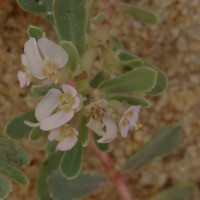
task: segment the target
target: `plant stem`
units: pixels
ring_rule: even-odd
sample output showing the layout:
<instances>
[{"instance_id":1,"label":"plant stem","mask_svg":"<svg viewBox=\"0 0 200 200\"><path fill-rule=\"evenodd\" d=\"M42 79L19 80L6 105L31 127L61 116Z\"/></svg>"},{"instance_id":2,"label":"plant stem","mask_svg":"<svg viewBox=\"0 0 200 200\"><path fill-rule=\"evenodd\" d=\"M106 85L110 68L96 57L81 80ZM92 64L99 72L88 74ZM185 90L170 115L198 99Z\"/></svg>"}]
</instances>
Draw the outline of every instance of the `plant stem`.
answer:
<instances>
[{"instance_id":1,"label":"plant stem","mask_svg":"<svg viewBox=\"0 0 200 200\"><path fill-rule=\"evenodd\" d=\"M122 200L134 200L134 199L131 195L126 184L123 179L122 176L121 172L118 170L113 161L111 157L108 153L106 153L99 151L97 147L93 138L92 134L90 132L90 142L93 149L96 154L99 158L104 167L107 174L109 178L109 179L112 183L116 189L116 191L119 195L121 199Z\"/></svg>"}]
</instances>

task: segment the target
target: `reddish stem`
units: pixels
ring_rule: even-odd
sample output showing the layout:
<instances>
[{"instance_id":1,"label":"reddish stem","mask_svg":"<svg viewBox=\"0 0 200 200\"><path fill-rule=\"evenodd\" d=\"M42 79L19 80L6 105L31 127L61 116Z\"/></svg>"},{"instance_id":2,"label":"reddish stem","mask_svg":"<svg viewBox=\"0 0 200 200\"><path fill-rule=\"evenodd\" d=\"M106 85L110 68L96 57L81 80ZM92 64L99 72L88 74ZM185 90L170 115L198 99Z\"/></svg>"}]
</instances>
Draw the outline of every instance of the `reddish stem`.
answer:
<instances>
[{"instance_id":1,"label":"reddish stem","mask_svg":"<svg viewBox=\"0 0 200 200\"><path fill-rule=\"evenodd\" d=\"M107 174L109 178L109 179L112 183L116 189L116 191L119 195L121 198L121 200L134 200L134 199L131 195L126 184L123 179L121 173L117 168L113 162L110 155L108 153L104 153L98 150L97 146L96 145L92 136L92 134L89 135L91 136L90 139L91 145L94 151L99 158L104 167Z\"/></svg>"}]
</instances>

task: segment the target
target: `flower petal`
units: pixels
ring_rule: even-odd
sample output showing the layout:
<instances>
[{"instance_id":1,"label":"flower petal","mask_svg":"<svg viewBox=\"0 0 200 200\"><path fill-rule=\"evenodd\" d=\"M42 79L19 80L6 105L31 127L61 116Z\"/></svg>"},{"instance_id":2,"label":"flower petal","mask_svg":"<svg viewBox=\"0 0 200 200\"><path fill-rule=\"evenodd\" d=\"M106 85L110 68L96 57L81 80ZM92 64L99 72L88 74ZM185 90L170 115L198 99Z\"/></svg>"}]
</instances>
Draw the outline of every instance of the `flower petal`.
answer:
<instances>
[{"instance_id":1,"label":"flower petal","mask_svg":"<svg viewBox=\"0 0 200 200\"><path fill-rule=\"evenodd\" d=\"M35 111L35 115L37 120L40 121L42 120L51 114L59 104L59 96L63 93L60 90L53 88L48 91L48 92L37 105Z\"/></svg>"},{"instance_id":2,"label":"flower petal","mask_svg":"<svg viewBox=\"0 0 200 200\"><path fill-rule=\"evenodd\" d=\"M104 136L96 142L100 143L107 143L113 140L116 136L117 131L117 127L115 123L110 117L104 116L102 119L102 120L106 127L106 132Z\"/></svg>"},{"instance_id":3,"label":"flower petal","mask_svg":"<svg viewBox=\"0 0 200 200\"><path fill-rule=\"evenodd\" d=\"M22 60L23 64L29 68L31 72L35 77L39 79L43 79L44 77L43 73L42 72L43 63L37 46L36 42L34 38L31 38L25 43L24 48L25 56L22 56Z\"/></svg>"},{"instance_id":4,"label":"flower petal","mask_svg":"<svg viewBox=\"0 0 200 200\"><path fill-rule=\"evenodd\" d=\"M24 54L21 55L21 60L22 64L26 67L30 67L28 65L28 61L26 55Z\"/></svg>"},{"instance_id":5,"label":"flower petal","mask_svg":"<svg viewBox=\"0 0 200 200\"><path fill-rule=\"evenodd\" d=\"M128 118L131 124L131 125L136 126L136 124L138 120L141 107L142 106L132 106L127 110L132 111L133 111L133 116L130 117L132 118Z\"/></svg>"},{"instance_id":6,"label":"flower petal","mask_svg":"<svg viewBox=\"0 0 200 200\"><path fill-rule=\"evenodd\" d=\"M57 127L56 129L54 129L51 131L50 132L48 136L48 140L51 141L56 139L60 134L60 131Z\"/></svg>"},{"instance_id":7,"label":"flower petal","mask_svg":"<svg viewBox=\"0 0 200 200\"><path fill-rule=\"evenodd\" d=\"M68 59L68 55L64 49L60 46L49 40L43 37L37 41L37 45L38 44L40 50L44 56L45 57L51 61L52 63L56 63L57 64L59 68L61 68L66 64Z\"/></svg>"},{"instance_id":8,"label":"flower petal","mask_svg":"<svg viewBox=\"0 0 200 200\"><path fill-rule=\"evenodd\" d=\"M60 142L59 143L56 148L61 151L64 151L69 150L75 145L78 140L77 136L76 135L73 137L67 137L63 140Z\"/></svg>"},{"instance_id":9,"label":"flower petal","mask_svg":"<svg viewBox=\"0 0 200 200\"><path fill-rule=\"evenodd\" d=\"M100 136L103 136L105 133L103 130L100 122L91 118L87 124L85 125L92 130L94 132Z\"/></svg>"},{"instance_id":10,"label":"flower petal","mask_svg":"<svg viewBox=\"0 0 200 200\"><path fill-rule=\"evenodd\" d=\"M77 90L73 87L69 85L63 84L62 85L62 89L64 93L68 93L72 95L74 98L77 94Z\"/></svg>"},{"instance_id":11,"label":"flower petal","mask_svg":"<svg viewBox=\"0 0 200 200\"><path fill-rule=\"evenodd\" d=\"M56 113L48 117L47 117L40 122L40 128L45 131L47 131L57 128L71 120L74 114L73 110L68 112L60 111Z\"/></svg>"},{"instance_id":12,"label":"flower petal","mask_svg":"<svg viewBox=\"0 0 200 200\"><path fill-rule=\"evenodd\" d=\"M74 133L74 134L78 136L79 134L79 133L75 128L71 127L73 129Z\"/></svg>"},{"instance_id":13,"label":"flower petal","mask_svg":"<svg viewBox=\"0 0 200 200\"><path fill-rule=\"evenodd\" d=\"M75 101L73 105L72 104L72 109L76 109L79 105L80 104L80 100L79 97L75 97L74 99Z\"/></svg>"},{"instance_id":14,"label":"flower petal","mask_svg":"<svg viewBox=\"0 0 200 200\"><path fill-rule=\"evenodd\" d=\"M30 81L31 80L27 79L26 72L18 71L17 76L20 83L20 87L23 88L25 86L29 86L30 85Z\"/></svg>"},{"instance_id":15,"label":"flower petal","mask_svg":"<svg viewBox=\"0 0 200 200\"><path fill-rule=\"evenodd\" d=\"M127 137L129 129L130 129L130 126L128 124L124 126L122 125L121 124L120 129L122 137Z\"/></svg>"}]
</instances>

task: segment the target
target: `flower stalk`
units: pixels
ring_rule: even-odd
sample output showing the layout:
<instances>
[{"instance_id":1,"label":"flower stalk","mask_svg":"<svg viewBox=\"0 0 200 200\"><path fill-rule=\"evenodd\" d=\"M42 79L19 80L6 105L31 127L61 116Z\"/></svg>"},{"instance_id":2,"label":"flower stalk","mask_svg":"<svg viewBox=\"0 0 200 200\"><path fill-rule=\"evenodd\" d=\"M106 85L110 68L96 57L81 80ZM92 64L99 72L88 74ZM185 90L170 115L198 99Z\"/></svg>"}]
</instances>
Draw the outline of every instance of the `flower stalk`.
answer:
<instances>
[{"instance_id":1,"label":"flower stalk","mask_svg":"<svg viewBox=\"0 0 200 200\"><path fill-rule=\"evenodd\" d=\"M131 194L124 180L123 179L121 172L118 170L111 157L108 153L102 152L97 149L94 139L90 130L91 129L87 130L90 132L90 142L91 146L101 162L104 167L106 173L110 181L116 189L116 191L122 200L134 200L134 198Z\"/></svg>"}]
</instances>

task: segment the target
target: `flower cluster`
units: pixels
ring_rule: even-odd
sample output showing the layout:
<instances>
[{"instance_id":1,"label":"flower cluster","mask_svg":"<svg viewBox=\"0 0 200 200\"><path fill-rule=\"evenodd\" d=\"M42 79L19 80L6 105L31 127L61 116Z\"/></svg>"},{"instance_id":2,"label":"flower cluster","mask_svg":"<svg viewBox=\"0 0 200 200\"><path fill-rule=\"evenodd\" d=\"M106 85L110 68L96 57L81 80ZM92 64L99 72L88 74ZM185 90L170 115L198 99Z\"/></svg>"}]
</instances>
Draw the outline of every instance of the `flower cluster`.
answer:
<instances>
[{"instance_id":1,"label":"flower cluster","mask_svg":"<svg viewBox=\"0 0 200 200\"><path fill-rule=\"evenodd\" d=\"M89 104L86 108L87 111L89 111L90 119L88 123L87 122L87 127L97 134L102 137L97 141L100 143L107 143L111 141L115 138L117 134L117 130L116 117L113 112L113 110L109 108L108 101L104 99L101 99L96 101ZM125 111L118 124L122 137L126 137L130 129L138 127L137 126L137 122L141 106L131 106Z\"/></svg>"},{"instance_id":2,"label":"flower cluster","mask_svg":"<svg viewBox=\"0 0 200 200\"><path fill-rule=\"evenodd\" d=\"M58 45L42 36L37 42L34 38L31 38L25 43L24 48L24 54L21 55L21 61L22 63L25 67L25 71L19 71L18 74L18 78L20 82L20 87L28 86L30 85L32 78L33 77L40 80L43 80L43 83L51 83L49 82L57 83L59 78L58 68L59 69L63 67L64 67L67 62L68 58L68 55L64 49Z\"/></svg>"},{"instance_id":3,"label":"flower cluster","mask_svg":"<svg viewBox=\"0 0 200 200\"><path fill-rule=\"evenodd\" d=\"M86 126L101 137L98 141L100 143L107 143L113 140L117 135L118 129L121 133L122 137L126 137L130 129L137 127L137 122L141 106L131 106L122 113L122 116L119 121L116 112L110 108L109 103L105 98L98 98L94 101L81 104L80 96L75 88L68 84L60 83L59 78L60 69L66 65L68 59L68 55L62 47L43 37L37 41L33 38L31 38L25 43L24 52L21 57L22 64L25 66L25 71L18 71L18 77L21 87L29 86L32 81L38 82L41 84L50 84L48 83L59 84L54 88L49 89L36 106L35 112L35 116L38 122L34 123L29 121L25 121L25 124L31 127L40 127L41 130L45 131L49 131L48 139L51 141L54 140L58 141L57 148L58 150L63 151L71 149L77 143L79 133L75 128L70 125L70 123L76 112L82 111L86 111L85 114L88 119Z\"/></svg>"}]
</instances>

